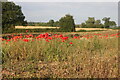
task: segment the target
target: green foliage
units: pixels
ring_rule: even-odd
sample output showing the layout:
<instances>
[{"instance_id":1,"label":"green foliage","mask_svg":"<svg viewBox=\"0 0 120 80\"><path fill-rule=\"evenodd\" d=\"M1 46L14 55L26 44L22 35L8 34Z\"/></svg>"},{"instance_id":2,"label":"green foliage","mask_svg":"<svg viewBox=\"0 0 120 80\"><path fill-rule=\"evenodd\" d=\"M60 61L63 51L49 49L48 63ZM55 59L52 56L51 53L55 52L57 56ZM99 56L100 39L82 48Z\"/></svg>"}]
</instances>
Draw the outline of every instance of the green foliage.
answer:
<instances>
[{"instance_id":1,"label":"green foliage","mask_svg":"<svg viewBox=\"0 0 120 80\"><path fill-rule=\"evenodd\" d=\"M76 32L94 32L101 31L105 31L103 30L79 30Z\"/></svg>"},{"instance_id":2,"label":"green foliage","mask_svg":"<svg viewBox=\"0 0 120 80\"><path fill-rule=\"evenodd\" d=\"M103 27L103 23L102 25L101 20L96 20L94 26L95 24L95 28L102 28Z\"/></svg>"},{"instance_id":3,"label":"green foliage","mask_svg":"<svg viewBox=\"0 0 120 80\"><path fill-rule=\"evenodd\" d=\"M59 27L59 21L56 21L56 22L53 20L49 20L49 22L28 22L28 26L48 26L55 27Z\"/></svg>"},{"instance_id":4,"label":"green foliage","mask_svg":"<svg viewBox=\"0 0 120 80\"><path fill-rule=\"evenodd\" d=\"M104 28L109 28L109 22L110 18L108 17L109 18L105 17L102 19L104 22Z\"/></svg>"},{"instance_id":5,"label":"green foliage","mask_svg":"<svg viewBox=\"0 0 120 80\"><path fill-rule=\"evenodd\" d=\"M26 25L27 23L27 21L24 21L25 17L22 12L21 9L21 7L20 6L15 4L16 3L10 2L2 2L2 24L3 32L7 30L12 29L15 27L13 26L22 25Z\"/></svg>"},{"instance_id":6,"label":"green foliage","mask_svg":"<svg viewBox=\"0 0 120 80\"><path fill-rule=\"evenodd\" d=\"M93 17L88 17L88 20L84 22L86 23L81 23L81 28L99 28L103 27L103 26L100 20L95 20L95 18Z\"/></svg>"},{"instance_id":7,"label":"green foliage","mask_svg":"<svg viewBox=\"0 0 120 80\"><path fill-rule=\"evenodd\" d=\"M94 28L95 26L94 25L95 21L94 17L88 17L88 20L86 22L86 27L90 28Z\"/></svg>"},{"instance_id":8,"label":"green foliage","mask_svg":"<svg viewBox=\"0 0 120 80\"><path fill-rule=\"evenodd\" d=\"M81 28L86 28L86 24L85 23L81 23Z\"/></svg>"},{"instance_id":9,"label":"green foliage","mask_svg":"<svg viewBox=\"0 0 120 80\"><path fill-rule=\"evenodd\" d=\"M101 23L101 20L95 20L95 18L93 17L88 17L88 20L84 22L86 23L81 23L80 27L83 28L108 28L113 26L117 26L116 25L115 21L110 21L110 18L108 17L109 18L105 17L102 19L104 22L104 24Z\"/></svg>"},{"instance_id":10,"label":"green foliage","mask_svg":"<svg viewBox=\"0 0 120 80\"><path fill-rule=\"evenodd\" d=\"M53 24L54 27L59 27L60 25L59 26L59 21L54 22L54 26Z\"/></svg>"},{"instance_id":11,"label":"green foliage","mask_svg":"<svg viewBox=\"0 0 120 80\"><path fill-rule=\"evenodd\" d=\"M116 25L115 21L110 21L110 17L106 18L108 17L104 17L102 20L104 21L104 28L109 28L111 26L116 26Z\"/></svg>"},{"instance_id":12,"label":"green foliage","mask_svg":"<svg viewBox=\"0 0 120 80\"><path fill-rule=\"evenodd\" d=\"M49 20L48 25L49 26L54 26L54 20Z\"/></svg>"},{"instance_id":13,"label":"green foliage","mask_svg":"<svg viewBox=\"0 0 120 80\"><path fill-rule=\"evenodd\" d=\"M60 30L66 32L75 32L75 25L74 21L73 16L72 16L68 14L66 15L64 16L66 17L63 17L59 20Z\"/></svg>"},{"instance_id":14,"label":"green foliage","mask_svg":"<svg viewBox=\"0 0 120 80\"><path fill-rule=\"evenodd\" d=\"M75 27L76 28L80 28L81 27L80 24L76 24Z\"/></svg>"},{"instance_id":15,"label":"green foliage","mask_svg":"<svg viewBox=\"0 0 120 80\"><path fill-rule=\"evenodd\" d=\"M2 44L4 44L2 47L2 58L4 63L2 64L2 68L3 78L8 78L8 80L14 78L34 78L32 77L39 78L44 78L48 77L53 78L60 78L58 77L66 78L73 77L82 78L80 77L87 78L93 78L104 77L102 78L111 77L117 77L118 73L118 61L117 63L118 57L118 38L114 37L113 38L105 39L106 38L99 39L99 35L98 37L97 35L92 38L88 39L83 38L77 39L70 38L64 42L60 42L58 38L54 39L49 42L46 42L45 39L41 39L39 40L35 39L29 40L31 41L27 43L20 40L19 40L15 42L11 41L7 43L9 44L5 44L7 42L3 41L2 40ZM76 34L83 35L90 35L95 33L78 33ZM115 34L118 32L110 31L109 32L111 34ZM99 34L108 34L108 32L103 32ZM69 42L73 42L72 46L71 44L70 46ZM72 33L65 33L67 35ZM81 73L82 71L82 75Z\"/></svg>"},{"instance_id":16,"label":"green foliage","mask_svg":"<svg viewBox=\"0 0 120 80\"><path fill-rule=\"evenodd\" d=\"M30 30L26 29L8 29L9 30L2 32L5 33L26 33L26 30L28 30L30 32L60 32L60 30L58 29L51 29L47 28L49 29L28 29Z\"/></svg>"}]
</instances>

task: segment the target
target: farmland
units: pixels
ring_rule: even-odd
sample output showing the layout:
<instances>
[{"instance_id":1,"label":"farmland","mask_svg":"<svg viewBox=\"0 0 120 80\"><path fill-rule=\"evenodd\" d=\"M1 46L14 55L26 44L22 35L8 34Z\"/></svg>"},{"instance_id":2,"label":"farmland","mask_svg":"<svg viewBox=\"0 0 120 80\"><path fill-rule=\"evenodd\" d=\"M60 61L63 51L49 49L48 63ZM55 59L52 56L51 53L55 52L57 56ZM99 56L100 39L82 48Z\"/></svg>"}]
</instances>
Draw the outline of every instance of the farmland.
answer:
<instances>
[{"instance_id":1,"label":"farmland","mask_svg":"<svg viewBox=\"0 0 120 80\"><path fill-rule=\"evenodd\" d=\"M15 29L59 29L61 27L56 27L44 26L15 26ZM83 30L113 30L111 29L98 28L76 28L75 27L76 31Z\"/></svg>"},{"instance_id":2,"label":"farmland","mask_svg":"<svg viewBox=\"0 0 120 80\"><path fill-rule=\"evenodd\" d=\"M63 33L62 32L56 33L46 33L37 35L33 35L27 31L25 35L21 34L17 35L16 36L12 34L6 38L1 38L3 61L3 68L2 73L4 78L30 78L34 77L43 78L114 78L118 77L118 40L120 37L120 33L117 31L111 30L113 31L93 32L83 32Z\"/></svg>"}]
</instances>

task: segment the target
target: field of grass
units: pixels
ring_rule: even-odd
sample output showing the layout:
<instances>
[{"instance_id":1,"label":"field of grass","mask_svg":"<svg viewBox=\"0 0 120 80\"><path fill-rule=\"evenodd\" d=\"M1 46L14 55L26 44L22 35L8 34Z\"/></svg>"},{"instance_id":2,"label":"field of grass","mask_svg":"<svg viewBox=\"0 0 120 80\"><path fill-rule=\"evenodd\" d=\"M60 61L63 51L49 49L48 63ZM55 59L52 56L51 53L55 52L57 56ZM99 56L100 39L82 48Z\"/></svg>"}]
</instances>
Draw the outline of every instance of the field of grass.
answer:
<instances>
[{"instance_id":1,"label":"field of grass","mask_svg":"<svg viewBox=\"0 0 120 80\"><path fill-rule=\"evenodd\" d=\"M2 55L3 71L2 69L3 78L30 78L34 77L39 78L114 78L118 77L118 40L120 37L120 33L117 32L119 31L106 31L102 32L93 32L65 33L53 33L50 37L48 33L37 35L39 36L33 36L32 34L28 33L24 36L21 34L18 36L11 35L12 38L8 37L8 39L2 39Z\"/></svg>"}]
</instances>

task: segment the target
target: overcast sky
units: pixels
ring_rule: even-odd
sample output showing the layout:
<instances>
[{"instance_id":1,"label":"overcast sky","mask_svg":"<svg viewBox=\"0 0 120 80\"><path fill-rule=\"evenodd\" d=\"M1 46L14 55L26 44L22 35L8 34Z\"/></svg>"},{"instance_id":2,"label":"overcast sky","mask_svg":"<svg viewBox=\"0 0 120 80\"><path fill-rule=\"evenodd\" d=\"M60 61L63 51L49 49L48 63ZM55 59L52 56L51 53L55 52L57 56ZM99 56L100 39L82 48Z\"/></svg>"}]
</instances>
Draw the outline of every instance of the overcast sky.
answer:
<instances>
[{"instance_id":1,"label":"overcast sky","mask_svg":"<svg viewBox=\"0 0 120 80\"><path fill-rule=\"evenodd\" d=\"M35 0L33 1L35 2L30 2L34 0L25 0L26 1L18 0L14 0L14 2L22 7L22 12L23 12L25 16L27 21L42 22L47 22L51 19L52 19L56 21L58 20L66 14L70 14L73 15L76 24L79 24L85 21L89 17L95 17L95 19L102 19L104 17L111 17L111 20L116 21L117 24L118 20L118 0L114 0L112 3L112 0L104 0L109 2L102 2L102 0L97 0L100 2L94 2L94 0L91 0L91 2L86 2L89 0L84 0L85 1L83 2L71 2L71 0L66 0L69 2L56 2L61 0L50 0L54 2L46 2L44 1L48 1L46 0L43 1L45 2L40 2L44 0ZM74 0L77 1L79 0ZM82 1L84 1L82 0L80 0Z\"/></svg>"},{"instance_id":2,"label":"overcast sky","mask_svg":"<svg viewBox=\"0 0 120 80\"><path fill-rule=\"evenodd\" d=\"M7 0L9 1L22 2L116 2L120 1L120 0Z\"/></svg>"}]
</instances>

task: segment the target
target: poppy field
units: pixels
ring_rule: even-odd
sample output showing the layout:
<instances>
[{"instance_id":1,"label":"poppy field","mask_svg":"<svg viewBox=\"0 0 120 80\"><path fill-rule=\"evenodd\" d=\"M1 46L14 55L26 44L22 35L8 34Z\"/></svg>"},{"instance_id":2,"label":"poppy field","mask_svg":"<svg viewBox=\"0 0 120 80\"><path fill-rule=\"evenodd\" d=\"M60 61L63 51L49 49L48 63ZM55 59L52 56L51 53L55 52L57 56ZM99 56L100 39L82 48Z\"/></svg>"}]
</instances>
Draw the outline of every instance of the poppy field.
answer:
<instances>
[{"instance_id":1,"label":"poppy field","mask_svg":"<svg viewBox=\"0 0 120 80\"><path fill-rule=\"evenodd\" d=\"M55 33L43 33L36 35L30 34L27 30L25 35L21 34L15 35L11 34L10 36L6 36L6 38L1 38L2 52L2 74L3 78L34 78L32 77L41 78L114 78L118 77L118 40L120 37L120 32L116 31L112 30L114 31L93 32L86 32L66 33L61 33L63 32Z\"/></svg>"}]
</instances>

